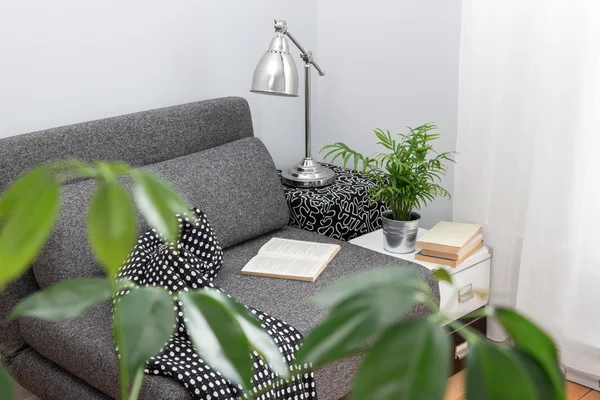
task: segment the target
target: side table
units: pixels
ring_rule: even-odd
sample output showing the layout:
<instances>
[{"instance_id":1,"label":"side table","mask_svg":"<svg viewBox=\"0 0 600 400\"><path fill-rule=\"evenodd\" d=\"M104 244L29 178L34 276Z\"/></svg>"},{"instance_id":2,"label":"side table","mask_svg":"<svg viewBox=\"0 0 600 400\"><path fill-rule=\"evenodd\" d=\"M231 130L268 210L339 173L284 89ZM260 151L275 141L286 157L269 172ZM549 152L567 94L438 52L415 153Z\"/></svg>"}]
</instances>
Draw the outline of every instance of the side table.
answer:
<instances>
[{"instance_id":1,"label":"side table","mask_svg":"<svg viewBox=\"0 0 600 400\"><path fill-rule=\"evenodd\" d=\"M392 256L419 264L433 271L442 268L449 272L453 281L452 285L446 282L440 282L440 309L443 314L453 321L458 319L488 304L489 297L491 261L492 253L490 248L484 246L461 264L455 268L423 261L415 260L415 255L420 249L408 254L396 254L385 251L383 247L383 232L381 229L353 239L350 243ZM455 347L454 356L454 372L460 371L464 366L463 360L468 353L467 342L455 331L450 332ZM477 317L469 319L464 319L460 321L485 334L486 332L486 317ZM427 230L420 227L416 236L420 238Z\"/></svg>"},{"instance_id":2,"label":"side table","mask_svg":"<svg viewBox=\"0 0 600 400\"><path fill-rule=\"evenodd\" d=\"M285 193L290 213L289 225L341 240L347 241L381 228L381 214L385 209L383 204L370 202L366 197L366 190L375 184L365 176L331 164L323 163L321 164L333 170L336 176L335 182L327 187L319 188L295 188L284 186Z\"/></svg>"}]
</instances>

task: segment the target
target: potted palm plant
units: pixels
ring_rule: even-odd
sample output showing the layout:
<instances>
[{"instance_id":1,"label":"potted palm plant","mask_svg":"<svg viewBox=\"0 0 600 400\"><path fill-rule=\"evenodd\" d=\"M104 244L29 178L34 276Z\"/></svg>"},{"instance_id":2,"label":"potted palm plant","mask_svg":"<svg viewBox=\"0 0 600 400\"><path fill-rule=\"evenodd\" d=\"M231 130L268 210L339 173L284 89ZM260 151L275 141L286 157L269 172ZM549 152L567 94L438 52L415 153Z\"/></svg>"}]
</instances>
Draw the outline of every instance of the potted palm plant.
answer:
<instances>
[{"instance_id":1,"label":"potted palm plant","mask_svg":"<svg viewBox=\"0 0 600 400\"><path fill-rule=\"evenodd\" d=\"M450 193L439 184L447 169L446 162L455 162L451 157L455 152L437 153L431 143L441 135L431 132L438 128L431 122L414 128L408 128L409 132L393 136L390 132L379 129L374 130L378 143L386 150L370 157L366 157L341 142L324 146L320 152L326 152L324 159L330 158L333 163L338 157L344 161L344 168L352 158L353 169L367 175L373 180L374 184L367 192L368 198L373 201L381 202L389 209L382 214L384 238L384 248L388 251L396 253L409 253L414 251L420 216L416 211L437 197L450 197Z\"/></svg>"}]
</instances>

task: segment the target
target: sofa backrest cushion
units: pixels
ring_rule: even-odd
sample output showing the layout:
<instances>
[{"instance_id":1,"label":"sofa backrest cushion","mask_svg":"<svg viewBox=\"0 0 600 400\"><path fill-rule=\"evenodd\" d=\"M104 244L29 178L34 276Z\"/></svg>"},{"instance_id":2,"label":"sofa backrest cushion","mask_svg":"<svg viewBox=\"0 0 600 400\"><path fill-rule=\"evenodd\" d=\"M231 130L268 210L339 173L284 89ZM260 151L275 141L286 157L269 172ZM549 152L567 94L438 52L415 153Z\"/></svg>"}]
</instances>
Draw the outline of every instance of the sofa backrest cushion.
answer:
<instances>
[{"instance_id":1,"label":"sofa backrest cushion","mask_svg":"<svg viewBox=\"0 0 600 400\"><path fill-rule=\"evenodd\" d=\"M126 162L134 166L147 165L200 151L253 135L252 121L249 107L246 99L235 97L228 97L197 102L141 112L66 126L0 139L0 192L4 190L8 184L27 171L46 161L73 158L91 162L101 160Z\"/></svg>"},{"instance_id":2,"label":"sofa backrest cushion","mask_svg":"<svg viewBox=\"0 0 600 400\"><path fill-rule=\"evenodd\" d=\"M161 176L183 194L189 204L202 210L210 221L223 248L229 247L286 225L289 219L288 210L282 186L272 159L262 142L256 138L245 138L203 151L143 167ZM95 186L95 182L87 180L66 185L63 189L63 205L60 216L47 245L33 267L36 279L42 288L62 280L76 277L99 276L103 274L94 257L87 241L86 230L87 205ZM149 228L145 222L138 217L140 233ZM125 185L130 189L132 182L126 181Z\"/></svg>"}]
</instances>

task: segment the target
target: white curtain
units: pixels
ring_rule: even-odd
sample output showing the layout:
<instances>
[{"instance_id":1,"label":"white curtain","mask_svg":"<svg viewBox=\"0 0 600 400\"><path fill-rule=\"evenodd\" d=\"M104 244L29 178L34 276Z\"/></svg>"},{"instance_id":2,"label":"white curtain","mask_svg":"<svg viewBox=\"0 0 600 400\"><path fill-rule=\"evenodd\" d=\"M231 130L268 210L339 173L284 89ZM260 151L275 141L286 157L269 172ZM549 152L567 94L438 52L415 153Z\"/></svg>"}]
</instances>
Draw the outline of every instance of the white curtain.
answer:
<instances>
[{"instance_id":1,"label":"white curtain","mask_svg":"<svg viewBox=\"0 0 600 400\"><path fill-rule=\"evenodd\" d=\"M600 0L463 0L463 22L460 64L459 121L453 211L454 221L484 223L484 240L493 248L492 303L514 306L543 326L558 341L564 366L600 379ZM504 333L496 326L491 326L489 336L496 341L505 339Z\"/></svg>"}]
</instances>

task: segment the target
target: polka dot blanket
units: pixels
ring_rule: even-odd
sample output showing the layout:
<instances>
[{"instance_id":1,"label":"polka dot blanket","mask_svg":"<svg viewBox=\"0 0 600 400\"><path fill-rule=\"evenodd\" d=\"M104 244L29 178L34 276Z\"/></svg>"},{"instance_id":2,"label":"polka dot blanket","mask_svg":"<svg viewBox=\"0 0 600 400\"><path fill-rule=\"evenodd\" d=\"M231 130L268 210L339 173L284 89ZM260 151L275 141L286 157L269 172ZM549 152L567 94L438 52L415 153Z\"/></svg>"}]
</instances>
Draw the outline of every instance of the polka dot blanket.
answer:
<instances>
[{"instance_id":1,"label":"polka dot blanket","mask_svg":"<svg viewBox=\"0 0 600 400\"><path fill-rule=\"evenodd\" d=\"M204 288L218 288L212 283L223 263L223 252L212 228L203 212L194 208L196 218L192 221L188 218L179 218L182 234L180 240L175 244L165 244L154 229L142 234L132 252L119 271L117 277L121 280L127 279L139 286L159 286L173 294L179 291L186 291ZM185 386L194 399L219 400L247 399L251 398L235 386L204 362L192 343L184 323L181 301L176 301L177 323L175 332L169 341L159 354L148 361L145 373L169 377L178 381ZM294 353L298 349L301 337L298 331L286 323L251 307L247 307L260 321L263 327L271 336L293 371L298 368L294 364ZM256 397L251 397L261 400L300 400L317 399L313 373L300 373L293 377L289 385L280 384ZM254 362L253 391L258 393L278 379L276 375L255 352L252 356ZM127 292L125 289L115 300Z\"/></svg>"}]
</instances>

